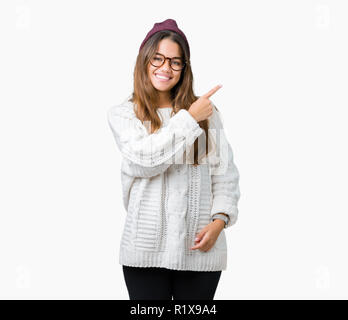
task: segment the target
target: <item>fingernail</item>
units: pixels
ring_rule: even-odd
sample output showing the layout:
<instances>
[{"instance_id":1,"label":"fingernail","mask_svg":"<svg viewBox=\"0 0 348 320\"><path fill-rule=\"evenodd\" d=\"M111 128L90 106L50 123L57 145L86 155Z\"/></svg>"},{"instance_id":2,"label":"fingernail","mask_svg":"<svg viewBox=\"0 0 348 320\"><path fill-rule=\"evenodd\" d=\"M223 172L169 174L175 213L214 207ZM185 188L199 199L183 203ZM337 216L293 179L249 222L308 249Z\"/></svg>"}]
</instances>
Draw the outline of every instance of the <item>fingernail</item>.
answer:
<instances>
[{"instance_id":1,"label":"fingernail","mask_svg":"<svg viewBox=\"0 0 348 320\"><path fill-rule=\"evenodd\" d=\"M195 241L198 241L199 239L200 238L195 238Z\"/></svg>"}]
</instances>

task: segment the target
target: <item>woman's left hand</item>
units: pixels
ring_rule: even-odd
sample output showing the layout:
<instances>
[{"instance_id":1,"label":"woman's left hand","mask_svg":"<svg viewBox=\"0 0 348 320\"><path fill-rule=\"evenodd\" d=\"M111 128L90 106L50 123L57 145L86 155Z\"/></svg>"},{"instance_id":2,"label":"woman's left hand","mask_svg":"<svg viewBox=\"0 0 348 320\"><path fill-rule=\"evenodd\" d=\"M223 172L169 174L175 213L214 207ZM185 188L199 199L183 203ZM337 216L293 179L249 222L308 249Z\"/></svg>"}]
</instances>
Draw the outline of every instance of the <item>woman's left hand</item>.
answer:
<instances>
[{"instance_id":1,"label":"woman's left hand","mask_svg":"<svg viewBox=\"0 0 348 320\"><path fill-rule=\"evenodd\" d=\"M219 219L215 219L215 220L207 225L200 231L196 237L194 246L190 248L191 250L200 249L200 250L205 252L211 249L214 245L220 233L224 228L225 223L223 220Z\"/></svg>"}]
</instances>

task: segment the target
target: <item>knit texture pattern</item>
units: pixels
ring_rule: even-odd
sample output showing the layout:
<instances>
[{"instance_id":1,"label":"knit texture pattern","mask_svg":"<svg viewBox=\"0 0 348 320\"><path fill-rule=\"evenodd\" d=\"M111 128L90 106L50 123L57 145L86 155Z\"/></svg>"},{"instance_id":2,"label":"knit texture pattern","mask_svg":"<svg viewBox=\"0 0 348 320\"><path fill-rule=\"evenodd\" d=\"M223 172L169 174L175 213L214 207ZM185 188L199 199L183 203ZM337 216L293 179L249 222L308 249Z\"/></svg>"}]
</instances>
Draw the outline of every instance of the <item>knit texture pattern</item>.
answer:
<instances>
[{"instance_id":1,"label":"knit texture pattern","mask_svg":"<svg viewBox=\"0 0 348 320\"><path fill-rule=\"evenodd\" d=\"M238 216L238 202L240 197L239 182L239 172L234 162L232 149L226 138L220 113L214 106L212 116L208 118L209 123L208 148L209 154L205 157L205 133L187 110L182 109L172 116L172 108L158 108L157 112L162 120L162 126L156 133L150 134L144 125L136 116L134 111L135 105L129 100L130 96L120 104L112 106L107 113L108 122L122 157L121 173L123 205L126 211L125 223L120 243L119 264L138 267L159 267L177 270L208 271L227 270L227 247L225 230L235 224ZM229 217L229 223L220 233L213 247L206 252L189 249L195 245L194 240L199 231L212 221L212 216L217 213L226 213ZM193 143L198 137L200 165L193 167Z\"/></svg>"}]
</instances>

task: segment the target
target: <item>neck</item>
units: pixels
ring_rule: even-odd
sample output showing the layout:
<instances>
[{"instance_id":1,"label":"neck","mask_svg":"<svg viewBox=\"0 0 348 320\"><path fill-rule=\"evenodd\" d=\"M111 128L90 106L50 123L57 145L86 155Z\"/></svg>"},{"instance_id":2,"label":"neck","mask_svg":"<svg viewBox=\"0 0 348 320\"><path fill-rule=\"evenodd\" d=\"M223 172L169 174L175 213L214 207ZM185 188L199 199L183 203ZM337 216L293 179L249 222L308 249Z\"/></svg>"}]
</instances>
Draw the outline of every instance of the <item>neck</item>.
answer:
<instances>
[{"instance_id":1,"label":"neck","mask_svg":"<svg viewBox=\"0 0 348 320\"><path fill-rule=\"evenodd\" d=\"M169 94L168 92L160 92L159 95L159 100L157 104L158 106L158 108L172 107L172 105Z\"/></svg>"}]
</instances>

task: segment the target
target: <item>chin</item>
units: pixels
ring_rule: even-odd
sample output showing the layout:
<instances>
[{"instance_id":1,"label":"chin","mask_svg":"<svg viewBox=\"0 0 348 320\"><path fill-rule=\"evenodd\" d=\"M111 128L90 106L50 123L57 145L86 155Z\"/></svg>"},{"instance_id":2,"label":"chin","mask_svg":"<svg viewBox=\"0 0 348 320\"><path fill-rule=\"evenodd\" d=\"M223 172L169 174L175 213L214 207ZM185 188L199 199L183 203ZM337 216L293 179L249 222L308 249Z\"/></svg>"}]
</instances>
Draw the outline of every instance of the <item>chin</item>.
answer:
<instances>
[{"instance_id":1,"label":"chin","mask_svg":"<svg viewBox=\"0 0 348 320\"><path fill-rule=\"evenodd\" d=\"M172 89L176 85L178 81L177 82L173 82L169 84L158 84L158 82L153 81L152 83L155 88L160 91L167 91Z\"/></svg>"},{"instance_id":2,"label":"chin","mask_svg":"<svg viewBox=\"0 0 348 320\"><path fill-rule=\"evenodd\" d=\"M175 85L176 84L166 85L159 85L156 83L152 82L153 87L159 91L163 92L171 90Z\"/></svg>"},{"instance_id":3,"label":"chin","mask_svg":"<svg viewBox=\"0 0 348 320\"><path fill-rule=\"evenodd\" d=\"M157 91L164 92L170 91L173 87L174 86L172 86L165 88L161 88L157 86L154 86L154 87Z\"/></svg>"}]
</instances>

